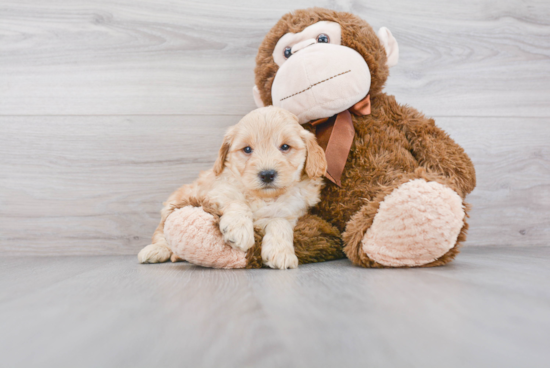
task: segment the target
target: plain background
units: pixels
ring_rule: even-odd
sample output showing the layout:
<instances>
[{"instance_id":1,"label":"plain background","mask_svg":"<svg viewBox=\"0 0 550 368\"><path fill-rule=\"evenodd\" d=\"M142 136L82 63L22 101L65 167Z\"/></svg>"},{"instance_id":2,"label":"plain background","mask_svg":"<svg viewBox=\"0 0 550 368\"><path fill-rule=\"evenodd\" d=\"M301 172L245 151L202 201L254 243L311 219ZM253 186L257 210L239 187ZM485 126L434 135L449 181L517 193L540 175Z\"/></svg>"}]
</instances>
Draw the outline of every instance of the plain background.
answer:
<instances>
[{"instance_id":1,"label":"plain background","mask_svg":"<svg viewBox=\"0 0 550 368\"><path fill-rule=\"evenodd\" d=\"M254 58L263 36L286 11L315 5L352 12L368 21L376 29L387 25L400 44L400 63L392 69L386 91L430 116L464 148L476 164L478 187L467 199L473 204L467 246L494 245L510 246L547 245L550 234L550 9L549 1L491 0L443 1L266 1L168 1L150 0L86 1L2 0L0 7L0 251L14 255L98 255L135 254L148 243L158 221L162 201L179 186L191 181L214 161L224 130L254 108L252 96Z\"/></svg>"}]
</instances>

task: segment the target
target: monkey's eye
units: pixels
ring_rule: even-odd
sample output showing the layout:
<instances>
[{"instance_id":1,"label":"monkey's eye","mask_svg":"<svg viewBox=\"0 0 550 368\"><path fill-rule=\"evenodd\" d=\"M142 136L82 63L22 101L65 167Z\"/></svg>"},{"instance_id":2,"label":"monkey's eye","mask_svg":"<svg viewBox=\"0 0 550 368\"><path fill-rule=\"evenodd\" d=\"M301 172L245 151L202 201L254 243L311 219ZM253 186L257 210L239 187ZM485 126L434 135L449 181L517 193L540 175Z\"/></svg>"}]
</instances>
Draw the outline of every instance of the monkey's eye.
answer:
<instances>
[{"instance_id":1,"label":"monkey's eye","mask_svg":"<svg viewBox=\"0 0 550 368\"><path fill-rule=\"evenodd\" d=\"M317 36L317 42L320 43L329 43L330 41L330 39L328 35L324 34L321 34Z\"/></svg>"},{"instance_id":2,"label":"monkey's eye","mask_svg":"<svg viewBox=\"0 0 550 368\"><path fill-rule=\"evenodd\" d=\"M253 153L251 152L253 151L252 148L250 146L246 146L248 147L243 148L243 151L247 154Z\"/></svg>"},{"instance_id":3,"label":"monkey's eye","mask_svg":"<svg viewBox=\"0 0 550 368\"><path fill-rule=\"evenodd\" d=\"M282 144L284 145L281 145L280 149L283 151L288 151L290 148L290 146L286 144Z\"/></svg>"},{"instance_id":4,"label":"monkey's eye","mask_svg":"<svg viewBox=\"0 0 550 368\"><path fill-rule=\"evenodd\" d=\"M286 47L284 50L284 56L287 60L291 55L292 57L292 54L291 47Z\"/></svg>"}]
</instances>

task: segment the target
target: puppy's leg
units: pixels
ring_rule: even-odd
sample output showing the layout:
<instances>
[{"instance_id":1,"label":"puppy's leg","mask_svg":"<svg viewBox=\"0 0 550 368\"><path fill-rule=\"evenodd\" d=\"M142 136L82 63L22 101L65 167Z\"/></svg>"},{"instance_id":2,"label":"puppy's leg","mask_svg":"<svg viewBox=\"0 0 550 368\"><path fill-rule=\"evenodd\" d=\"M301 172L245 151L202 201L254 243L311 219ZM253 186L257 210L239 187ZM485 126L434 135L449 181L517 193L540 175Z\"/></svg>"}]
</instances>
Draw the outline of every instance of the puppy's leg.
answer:
<instances>
[{"instance_id":1,"label":"puppy's leg","mask_svg":"<svg viewBox=\"0 0 550 368\"><path fill-rule=\"evenodd\" d=\"M277 268L281 269L294 268L298 268L298 259L295 254L293 243L293 232L294 224L285 219L279 218L269 219L265 227L265 235L262 242L262 248L261 252L263 263L272 268Z\"/></svg>"},{"instance_id":2,"label":"puppy's leg","mask_svg":"<svg viewBox=\"0 0 550 368\"><path fill-rule=\"evenodd\" d=\"M138 253L138 261L141 263L162 263L171 259L172 253L167 244L164 234L164 224L169 215L175 210L183 206L187 197L184 192L185 187L182 187L172 194L164 204L164 206L161 212L161 220L154 233L152 239L152 244L145 247Z\"/></svg>"},{"instance_id":3,"label":"puppy's leg","mask_svg":"<svg viewBox=\"0 0 550 368\"><path fill-rule=\"evenodd\" d=\"M179 257L173 253L172 254L170 258L171 262L175 263L177 262L181 262L185 260Z\"/></svg>"},{"instance_id":4,"label":"puppy's leg","mask_svg":"<svg viewBox=\"0 0 550 368\"><path fill-rule=\"evenodd\" d=\"M245 252L254 245L254 228L252 216L252 212L245 204L234 202L224 207L223 214L220 219L220 230L223 236L223 240L229 245L234 248Z\"/></svg>"},{"instance_id":5,"label":"puppy's leg","mask_svg":"<svg viewBox=\"0 0 550 368\"><path fill-rule=\"evenodd\" d=\"M172 254L171 250L169 249L165 239L163 230L164 226L165 218L163 218L157 228L153 236L153 243L143 248L138 254L138 261L141 263L162 263L167 261L171 258Z\"/></svg>"}]
</instances>

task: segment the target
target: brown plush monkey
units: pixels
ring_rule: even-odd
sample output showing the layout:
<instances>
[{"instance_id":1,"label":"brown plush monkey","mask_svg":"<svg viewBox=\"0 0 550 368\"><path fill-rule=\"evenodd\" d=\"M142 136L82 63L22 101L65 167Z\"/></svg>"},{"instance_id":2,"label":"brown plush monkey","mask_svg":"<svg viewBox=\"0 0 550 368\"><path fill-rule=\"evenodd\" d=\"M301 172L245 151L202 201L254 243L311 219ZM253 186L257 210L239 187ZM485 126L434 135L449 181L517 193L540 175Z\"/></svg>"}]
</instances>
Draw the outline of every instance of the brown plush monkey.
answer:
<instances>
[{"instance_id":1,"label":"brown plush monkey","mask_svg":"<svg viewBox=\"0 0 550 368\"><path fill-rule=\"evenodd\" d=\"M308 130L315 131L319 142L325 150L328 163L327 181L318 206L298 222L294 234L295 252L301 264L348 257L354 264L365 267L410 267L443 265L453 260L466 236L468 207L463 198L475 188L475 172L471 161L462 148L458 145L430 119L411 107L398 104L393 97L382 92L389 70L398 60L398 44L388 29L383 28L377 33L363 20L351 14L316 8L291 12L282 17L266 36L260 47L256 60L254 98L258 106L275 105L291 111ZM237 266L216 264L211 258L218 257L219 249L211 253L207 252L208 244L199 241L201 258L195 257L192 262L206 266L230 268ZM242 258L241 267L262 267L258 241ZM180 229L197 222L180 211L175 225ZM143 262L163 262L170 258L171 251L159 249L159 256ZM214 215L205 225L218 232ZM168 244L173 250L186 244ZM198 212L204 213L197 202Z\"/></svg>"},{"instance_id":2,"label":"brown plush monkey","mask_svg":"<svg viewBox=\"0 0 550 368\"><path fill-rule=\"evenodd\" d=\"M454 259L468 227L466 220L468 207L463 198L475 188L475 171L471 161L462 148L458 145L430 119L411 107L398 104L393 97L382 92L390 67L397 63L398 55L397 43L388 29L382 28L377 35L366 22L352 14L316 8L291 12L282 17L266 36L260 47L256 60L254 96L258 105L276 105L287 109L297 115L307 128L316 130L319 141L325 146L329 166L328 179L319 204L313 213L343 231L344 252L353 263L365 267L399 267L444 265Z\"/></svg>"}]
</instances>

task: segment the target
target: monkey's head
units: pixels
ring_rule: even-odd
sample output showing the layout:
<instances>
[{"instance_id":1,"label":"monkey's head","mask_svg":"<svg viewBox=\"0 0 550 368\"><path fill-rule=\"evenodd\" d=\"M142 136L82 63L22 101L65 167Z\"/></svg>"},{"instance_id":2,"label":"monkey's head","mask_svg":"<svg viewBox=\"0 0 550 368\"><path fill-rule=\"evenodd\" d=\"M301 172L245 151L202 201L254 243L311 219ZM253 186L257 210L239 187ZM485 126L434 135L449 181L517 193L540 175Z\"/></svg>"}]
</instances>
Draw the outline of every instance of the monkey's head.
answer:
<instances>
[{"instance_id":1,"label":"monkey's head","mask_svg":"<svg viewBox=\"0 0 550 368\"><path fill-rule=\"evenodd\" d=\"M376 34L369 24L355 15L318 8L297 11L284 15L268 33L260 46L256 59L254 95L257 106L273 105L283 108L295 114L302 124L317 119L329 117L351 107L369 95L374 97L381 92L389 73L389 68L397 63L399 52L397 42L389 30L383 26Z\"/></svg>"}]
</instances>

